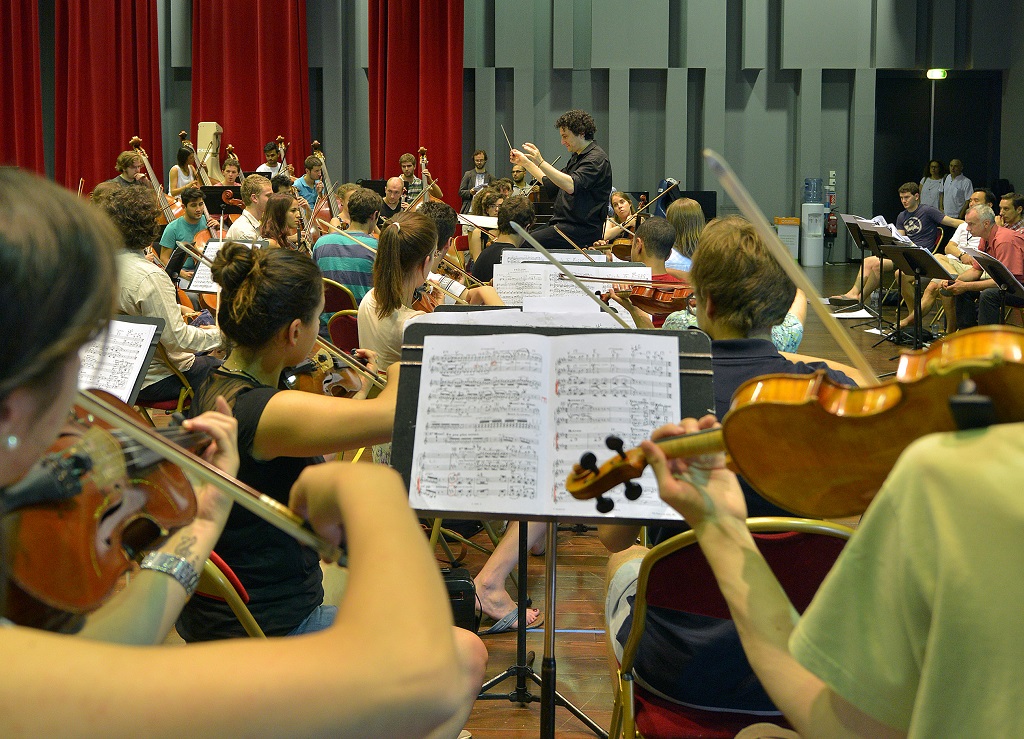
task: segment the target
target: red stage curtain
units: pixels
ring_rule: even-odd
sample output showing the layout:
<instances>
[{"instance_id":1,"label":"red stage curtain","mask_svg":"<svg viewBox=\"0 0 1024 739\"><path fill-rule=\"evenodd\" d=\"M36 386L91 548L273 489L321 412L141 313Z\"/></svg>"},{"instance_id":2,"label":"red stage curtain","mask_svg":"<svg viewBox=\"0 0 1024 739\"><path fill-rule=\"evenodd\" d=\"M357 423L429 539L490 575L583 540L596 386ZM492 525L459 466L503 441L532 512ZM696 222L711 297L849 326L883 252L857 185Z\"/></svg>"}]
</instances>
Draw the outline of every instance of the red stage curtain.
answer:
<instances>
[{"instance_id":1,"label":"red stage curtain","mask_svg":"<svg viewBox=\"0 0 1024 739\"><path fill-rule=\"evenodd\" d=\"M55 180L75 189L82 176L87 191L101 181L116 176L114 165L117 155L128 148L128 142L135 134L141 138L160 183L166 179L167 171L162 171L161 114L159 79L159 53L156 3L131 0L57 0L55 26Z\"/></svg>"},{"instance_id":2,"label":"red stage curtain","mask_svg":"<svg viewBox=\"0 0 1024 739\"><path fill-rule=\"evenodd\" d=\"M0 4L0 37L19 41L0 44L0 69L5 70L5 83L0 86L0 119L10 124L5 143L0 149L0 163L17 166L43 174L45 169L42 124L38 0L7 0Z\"/></svg>"},{"instance_id":3,"label":"red stage curtain","mask_svg":"<svg viewBox=\"0 0 1024 739\"><path fill-rule=\"evenodd\" d=\"M245 172L250 172L264 162L263 145L281 135L290 144L286 161L293 165L298 176L304 173L303 161L310 153L311 137L306 12L305 0L193 0L192 87L191 130L194 134L200 121L215 121L223 128L222 157L226 144L232 144Z\"/></svg>"},{"instance_id":4,"label":"red stage curtain","mask_svg":"<svg viewBox=\"0 0 1024 739\"><path fill-rule=\"evenodd\" d=\"M464 23L463 0L369 0L369 88L372 174L376 178L400 175L399 157L403 153L416 153L419 146L428 147L429 170L444 192L446 201L458 208L461 203L458 188L462 173L463 41Z\"/></svg>"}]
</instances>

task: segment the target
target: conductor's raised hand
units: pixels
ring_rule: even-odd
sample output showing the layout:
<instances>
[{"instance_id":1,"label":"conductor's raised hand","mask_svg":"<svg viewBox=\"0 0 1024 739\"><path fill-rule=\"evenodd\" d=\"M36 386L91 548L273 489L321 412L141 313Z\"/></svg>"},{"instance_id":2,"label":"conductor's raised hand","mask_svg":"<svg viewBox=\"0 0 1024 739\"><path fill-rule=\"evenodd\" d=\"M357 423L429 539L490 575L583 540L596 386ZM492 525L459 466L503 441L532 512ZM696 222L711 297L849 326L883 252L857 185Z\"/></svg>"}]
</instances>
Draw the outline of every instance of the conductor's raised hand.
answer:
<instances>
[{"instance_id":1,"label":"conductor's raised hand","mask_svg":"<svg viewBox=\"0 0 1024 739\"><path fill-rule=\"evenodd\" d=\"M691 527L698 531L704 524L731 517L744 522L747 514L746 503L736 476L726 468L724 454L720 453L699 456L686 459L677 458L669 459L655 441L672 435L689 434L719 426L714 416L708 415L699 420L688 418L675 425L662 426L652 434L653 441L645 441L640 445L658 480L660 497L684 517Z\"/></svg>"},{"instance_id":2,"label":"conductor's raised hand","mask_svg":"<svg viewBox=\"0 0 1024 739\"><path fill-rule=\"evenodd\" d=\"M542 154L536 146L533 143L527 142L523 144L523 153L534 165L539 167L544 161Z\"/></svg>"}]
</instances>

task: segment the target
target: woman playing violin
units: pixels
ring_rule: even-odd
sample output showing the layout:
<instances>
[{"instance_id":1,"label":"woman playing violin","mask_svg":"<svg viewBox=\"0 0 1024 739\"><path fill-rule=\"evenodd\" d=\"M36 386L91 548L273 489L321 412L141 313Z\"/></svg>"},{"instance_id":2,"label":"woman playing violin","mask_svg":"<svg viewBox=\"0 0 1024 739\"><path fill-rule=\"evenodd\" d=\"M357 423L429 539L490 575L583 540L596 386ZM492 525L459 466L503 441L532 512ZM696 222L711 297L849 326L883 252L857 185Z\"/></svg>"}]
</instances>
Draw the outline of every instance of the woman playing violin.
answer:
<instances>
[{"instance_id":1,"label":"woman playing violin","mask_svg":"<svg viewBox=\"0 0 1024 739\"><path fill-rule=\"evenodd\" d=\"M632 216L634 211L634 202L629 194L621 191L612 192L610 199L612 214L606 221L603 234L604 241L608 242L625 234L626 233L623 226L624 222ZM635 223L627 227L635 231Z\"/></svg>"},{"instance_id":2,"label":"woman playing violin","mask_svg":"<svg viewBox=\"0 0 1024 739\"><path fill-rule=\"evenodd\" d=\"M241 466L238 479L282 502L287 501L290 488L305 467L324 461L321 456L390 439L398 382L393 383L376 399L359 401L278 388L284 367L298 365L311 353L317 334L324 299L321 273L310 258L281 249L252 249L240 244L228 244L218 253L211 272L222 289L217 319L235 348L223 366L195 391L194 411L210 409L219 395L226 398L239 422ZM266 633L279 636L320 629L329 624L337 608L323 604L322 573L316 553L247 511L236 509L217 548L219 555L233 568L250 594L249 608ZM224 603L199 596L183 611L178 631L187 642L244 635L240 625ZM361 396L370 390L366 381Z\"/></svg>"},{"instance_id":3,"label":"woman playing violin","mask_svg":"<svg viewBox=\"0 0 1024 739\"><path fill-rule=\"evenodd\" d=\"M474 199L470 212L471 215L482 215L490 217L497 217L497 212L504 199L500 192L495 187L487 187L479 192ZM475 261L493 236L486 230L479 228L473 228L468 237L470 257L471 261Z\"/></svg>"},{"instance_id":4,"label":"woman playing violin","mask_svg":"<svg viewBox=\"0 0 1024 739\"><path fill-rule=\"evenodd\" d=\"M260 235L262 239L267 239L270 247L299 251L308 255L310 251L303 245L299 235L299 225L300 207L296 199L291 193L280 192L269 196L260 225Z\"/></svg>"},{"instance_id":5,"label":"woman playing violin","mask_svg":"<svg viewBox=\"0 0 1024 739\"><path fill-rule=\"evenodd\" d=\"M711 336L716 413L720 420L729 409L733 392L748 379L771 373L808 374L822 368L838 383L853 384L849 376L820 362L804 363L784 357L768 339L771 326L782 320L797 291L749 223L738 217L730 217L710 222L701 234L690 273L696 301L697 325ZM637 676L670 700L707 708L770 712L776 710L742 658L742 649L734 627L728 622L684 615L648 621L647 628L665 649L642 650L637 662ZM631 613L640 561L647 550L634 544L640 527L607 525L599 527L599 538L613 553L608 562L609 587L606 607L610 647L620 659L623 646L618 637L620 626ZM750 516L789 515L741 481ZM648 527L648 537L654 545L685 529L677 526ZM715 678L710 680L705 661L713 658L717 663ZM674 670L661 669L664 664L675 664ZM762 452L768 456L775 451L767 448Z\"/></svg>"},{"instance_id":6,"label":"woman playing violin","mask_svg":"<svg viewBox=\"0 0 1024 739\"><path fill-rule=\"evenodd\" d=\"M400 213L393 218L390 225L381 232L373 269L373 287L359 304L358 325L360 345L376 352L379 365L383 370L400 360L402 337L406 321L425 312L413 307L416 290L422 286L440 258L445 245L438 245L436 227L430 218L418 213ZM494 288L479 287L466 290L462 297L472 304L503 305Z\"/></svg>"},{"instance_id":7,"label":"woman playing violin","mask_svg":"<svg viewBox=\"0 0 1024 739\"><path fill-rule=\"evenodd\" d=\"M300 477L292 503L325 536L345 535L351 569L344 607L332 629L302 639L214 643L201 650L109 645L102 641L160 643L186 597L183 585L165 573L147 570L136 575L124 591L89 618L80 638L13 626L0 619L0 734L50 736L71 732L122 735L143 732L183 735L199 727L212 734L301 734L366 735L368 726L390 735L423 736L435 731L456 735L480 687L471 663L455 649L446 593L396 474L364 464L339 475L340 465L323 465ZM15 169L0 170L0 215L5 225L0 241L0 331L20 337L0 357L0 491L18 481L52 443L66 419L75 394L79 348L110 316L114 302L114 254L118 236L105 219L64 189ZM201 487L200 520L160 550L180 554L197 567L210 549L216 520L226 506L220 497ZM206 413L188 424L213 436L217 451L210 458L223 469L234 470L234 422ZM7 583L10 531L7 516L0 532L0 582ZM402 594L402 609L380 596L381 589ZM272 688L253 679L274 665ZM386 520L388 541L380 541L373 532Z\"/></svg>"},{"instance_id":8,"label":"woman playing violin","mask_svg":"<svg viewBox=\"0 0 1024 739\"><path fill-rule=\"evenodd\" d=\"M193 150L183 147L177 151L177 164L170 169L168 177L168 191L171 196L179 197L186 188L198 188L200 185L197 179L197 171Z\"/></svg>"}]
</instances>

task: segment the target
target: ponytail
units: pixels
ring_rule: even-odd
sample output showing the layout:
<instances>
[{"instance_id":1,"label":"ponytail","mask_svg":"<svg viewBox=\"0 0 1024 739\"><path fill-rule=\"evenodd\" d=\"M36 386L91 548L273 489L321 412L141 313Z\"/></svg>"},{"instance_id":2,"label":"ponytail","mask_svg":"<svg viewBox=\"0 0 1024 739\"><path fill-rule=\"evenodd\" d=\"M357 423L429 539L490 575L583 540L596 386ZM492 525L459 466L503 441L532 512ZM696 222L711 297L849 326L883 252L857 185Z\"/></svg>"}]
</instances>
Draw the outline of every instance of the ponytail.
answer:
<instances>
[{"instance_id":1,"label":"ponytail","mask_svg":"<svg viewBox=\"0 0 1024 739\"><path fill-rule=\"evenodd\" d=\"M381 321L402 307L403 289L406 278L437 248L437 230L432 220L422 214L405 212L396 215L381 233L374 262L373 273L374 293L377 305L377 316Z\"/></svg>"}]
</instances>

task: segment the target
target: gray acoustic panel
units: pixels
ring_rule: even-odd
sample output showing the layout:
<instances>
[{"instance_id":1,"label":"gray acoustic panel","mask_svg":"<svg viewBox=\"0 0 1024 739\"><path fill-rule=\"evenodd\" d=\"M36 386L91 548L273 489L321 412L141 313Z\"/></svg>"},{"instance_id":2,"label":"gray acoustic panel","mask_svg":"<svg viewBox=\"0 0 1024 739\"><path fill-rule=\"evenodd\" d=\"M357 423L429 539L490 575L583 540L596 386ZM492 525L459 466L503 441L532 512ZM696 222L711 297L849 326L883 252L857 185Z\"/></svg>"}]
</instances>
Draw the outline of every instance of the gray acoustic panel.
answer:
<instances>
[{"instance_id":1,"label":"gray acoustic panel","mask_svg":"<svg viewBox=\"0 0 1024 739\"><path fill-rule=\"evenodd\" d=\"M872 14L872 0L846 0L826 3L819 0L782 0L782 43L781 68L786 69L819 68L824 69L842 69L868 67L871 63L870 54Z\"/></svg>"},{"instance_id":2,"label":"gray acoustic panel","mask_svg":"<svg viewBox=\"0 0 1024 739\"><path fill-rule=\"evenodd\" d=\"M683 69L669 68L666 72L665 117L665 149L664 176L686 182L686 165L687 149L691 145L688 136L688 70Z\"/></svg>"},{"instance_id":3,"label":"gray acoustic panel","mask_svg":"<svg viewBox=\"0 0 1024 739\"><path fill-rule=\"evenodd\" d=\"M574 25L575 16L573 3L564 0L560 2L554 2L552 6L552 19L553 37L551 47L552 59L551 64L554 69L572 69L574 65L574 48L576 41L576 35Z\"/></svg>"},{"instance_id":4,"label":"gray acoustic panel","mask_svg":"<svg viewBox=\"0 0 1024 739\"><path fill-rule=\"evenodd\" d=\"M494 66L500 68L533 68L535 56L534 49L534 4L525 2L497 2L494 6Z\"/></svg>"},{"instance_id":5,"label":"gray acoustic panel","mask_svg":"<svg viewBox=\"0 0 1024 739\"><path fill-rule=\"evenodd\" d=\"M742 25L742 48L741 65L743 69L763 69L768 66L768 3L764 0L743 0Z\"/></svg>"},{"instance_id":6,"label":"gray acoustic panel","mask_svg":"<svg viewBox=\"0 0 1024 739\"><path fill-rule=\"evenodd\" d=\"M874 170L875 97L876 73L875 69L856 69L854 73L853 91L850 118L849 173L849 208L850 212L867 217L871 217Z\"/></svg>"},{"instance_id":7,"label":"gray acoustic panel","mask_svg":"<svg viewBox=\"0 0 1024 739\"><path fill-rule=\"evenodd\" d=\"M1019 48L1019 43L1011 42L1007 35L1014 34L1019 38L1024 24L1021 19L1021 11L1018 4L1009 4L1000 0L975 0L972 7L971 17L973 22L969 32L971 56L968 66L974 69L1005 69L1011 66L1011 53L1015 48ZM1018 50L1016 62L1020 63L1021 55ZM1019 121L1015 121L1015 126L1019 126Z\"/></svg>"},{"instance_id":8,"label":"gray acoustic panel","mask_svg":"<svg viewBox=\"0 0 1024 739\"><path fill-rule=\"evenodd\" d=\"M956 14L957 0L930 0L931 22L931 53L927 62L927 67L948 68L955 66L955 44L957 33L963 30L956 27Z\"/></svg>"},{"instance_id":9,"label":"gray acoustic panel","mask_svg":"<svg viewBox=\"0 0 1024 739\"><path fill-rule=\"evenodd\" d=\"M688 0L684 3L680 17L681 28L677 30L686 37L684 67L725 68L727 43L726 36L726 14L727 4L723 2L706 2L702 0Z\"/></svg>"},{"instance_id":10,"label":"gray acoustic panel","mask_svg":"<svg viewBox=\"0 0 1024 739\"><path fill-rule=\"evenodd\" d=\"M170 0L169 7L168 24L171 31L169 35L171 67L179 68L191 68L192 64L191 56L192 50L192 3L188 0Z\"/></svg>"},{"instance_id":11,"label":"gray acoustic panel","mask_svg":"<svg viewBox=\"0 0 1024 739\"><path fill-rule=\"evenodd\" d=\"M469 68L483 67L487 65L485 38L494 31L488 22L486 10L487 0L464 0L464 43L464 67Z\"/></svg>"},{"instance_id":12,"label":"gray acoustic panel","mask_svg":"<svg viewBox=\"0 0 1024 739\"><path fill-rule=\"evenodd\" d=\"M804 178L822 177L827 183L827 172L823 171L821 156L822 134L822 71L818 69L803 69L800 73L797 113L799 123L797 139L797 163L795 175L794 208L802 200L802 187Z\"/></svg>"},{"instance_id":13,"label":"gray acoustic panel","mask_svg":"<svg viewBox=\"0 0 1024 739\"><path fill-rule=\"evenodd\" d=\"M613 172L613 184L617 189L624 190L632 189L634 184L630 179L629 174L631 170L630 123L630 71L621 69L610 69L608 73L609 104L608 109L608 127L604 147L612 164Z\"/></svg>"},{"instance_id":14,"label":"gray acoustic panel","mask_svg":"<svg viewBox=\"0 0 1024 739\"><path fill-rule=\"evenodd\" d=\"M917 3L905 0L876 0L875 23L875 43L873 64L863 65L864 67L873 66L877 68L910 68L915 65L917 28Z\"/></svg>"},{"instance_id":15,"label":"gray acoustic panel","mask_svg":"<svg viewBox=\"0 0 1024 739\"><path fill-rule=\"evenodd\" d=\"M662 0L633 0L627 5L619 0L592 0L591 67L596 68L621 69L664 68L668 65L669 47L669 6Z\"/></svg>"}]
</instances>

